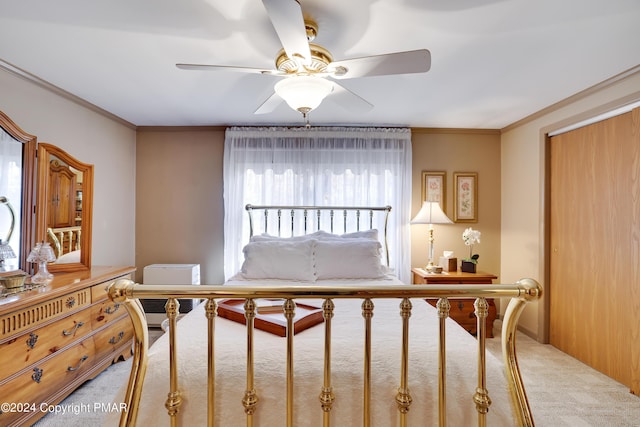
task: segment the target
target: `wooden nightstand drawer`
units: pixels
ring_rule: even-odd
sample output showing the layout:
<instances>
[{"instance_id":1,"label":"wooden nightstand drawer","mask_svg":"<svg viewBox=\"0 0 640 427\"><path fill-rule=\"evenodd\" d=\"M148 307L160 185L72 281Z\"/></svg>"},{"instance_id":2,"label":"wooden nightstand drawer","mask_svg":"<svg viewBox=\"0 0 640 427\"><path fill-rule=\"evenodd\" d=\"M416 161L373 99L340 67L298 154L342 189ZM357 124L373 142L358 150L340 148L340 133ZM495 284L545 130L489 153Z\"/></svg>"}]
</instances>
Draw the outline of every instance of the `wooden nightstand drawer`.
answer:
<instances>
[{"instance_id":1,"label":"wooden nightstand drawer","mask_svg":"<svg viewBox=\"0 0 640 427\"><path fill-rule=\"evenodd\" d=\"M429 273L420 268L412 268L413 283L417 285L432 285L471 284L489 284L498 277L494 275L480 272L475 273L457 272ZM454 320L470 333L475 335L477 332L477 319L474 312L474 299L449 299L451 307L449 317ZM487 329L486 337L493 337L493 324L497 316L497 310L493 299L487 299L489 310L486 321ZM428 300L429 303L435 307L437 300Z\"/></svg>"},{"instance_id":2,"label":"wooden nightstand drawer","mask_svg":"<svg viewBox=\"0 0 640 427\"><path fill-rule=\"evenodd\" d=\"M449 317L456 321L461 326L471 334L476 335L477 331L477 319L475 315L474 299L449 299L450 307ZM489 338L493 338L493 324L497 315L496 307L492 299L487 299L489 310L486 321L487 323L487 332L486 336ZM431 305L435 307L437 302L436 300L427 300Z\"/></svg>"}]
</instances>

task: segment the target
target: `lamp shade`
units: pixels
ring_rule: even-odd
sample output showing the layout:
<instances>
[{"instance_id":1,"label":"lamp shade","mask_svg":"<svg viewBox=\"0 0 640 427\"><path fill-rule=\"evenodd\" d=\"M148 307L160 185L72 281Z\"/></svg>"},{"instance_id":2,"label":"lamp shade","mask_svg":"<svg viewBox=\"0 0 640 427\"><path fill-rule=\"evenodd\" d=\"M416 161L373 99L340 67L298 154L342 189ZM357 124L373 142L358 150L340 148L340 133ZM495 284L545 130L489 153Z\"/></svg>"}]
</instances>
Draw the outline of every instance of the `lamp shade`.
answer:
<instances>
[{"instance_id":1,"label":"lamp shade","mask_svg":"<svg viewBox=\"0 0 640 427\"><path fill-rule=\"evenodd\" d=\"M6 259L15 258L16 258L16 256L10 245L6 242L0 240L0 263Z\"/></svg>"},{"instance_id":2,"label":"lamp shade","mask_svg":"<svg viewBox=\"0 0 640 427\"><path fill-rule=\"evenodd\" d=\"M47 262L51 262L56 260L53 250L48 242L38 242L29 254L27 260L29 262L36 263Z\"/></svg>"},{"instance_id":3,"label":"lamp shade","mask_svg":"<svg viewBox=\"0 0 640 427\"><path fill-rule=\"evenodd\" d=\"M318 107L325 97L333 91L333 83L325 78L306 75L297 75L282 79L274 87L275 92L286 101L291 108L305 114Z\"/></svg>"},{"instance_id":4,"label":"lamp shade","mask_svg":"<svg viewBox=\"0 0 640 427\"><path fill-rule=\"evenodd\" d=\"M423 204L421 209L411 221L411 224L451 224L452 222L446 215L442 210L438 202L431 202L427 201L423 203Z\"/></svg>"}]
</instances>

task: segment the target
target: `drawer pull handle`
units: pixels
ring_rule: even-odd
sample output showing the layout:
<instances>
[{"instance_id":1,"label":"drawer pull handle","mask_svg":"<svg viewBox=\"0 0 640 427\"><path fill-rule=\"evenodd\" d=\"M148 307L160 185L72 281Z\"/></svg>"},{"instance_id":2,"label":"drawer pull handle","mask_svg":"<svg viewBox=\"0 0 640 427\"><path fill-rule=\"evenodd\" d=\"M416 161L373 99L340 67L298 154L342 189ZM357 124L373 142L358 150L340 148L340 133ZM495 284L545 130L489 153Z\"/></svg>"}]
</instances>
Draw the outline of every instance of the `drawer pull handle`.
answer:
<instances>
[{"instance_id":1,"label":"drawer pull handle","mask_svg":"<svg viewBox=\"0 0 640 427\"><path fill-rule=\"evenodd\" d=\"M27 346L32 349L34 348L36 344L38 339L38 335L32 332L33 333L30 333L29 337L26 341Z\"/></svg>"},{"instance_id":2,"label":"drawer pull handle","mask_svg":"<svg viewBox=\"0 0 640 427\"><path fill-rule=\"evenodd\" d=\"M85 324L82 322L77 322L74 327L70 330L63 330L63 333L62 331L63 336L67 336L74 335L77 330Z\"/></svg>"},{"instance_id":3,"label":"drawer pull handle","mask_svg":"<svg viewBox=\"0 0 640 427\"><path fill-rule=\"evenodd\" d=\"M75 371L79 369L83 363L87 360L89 356L88 355L84 355L79 361L79 363L74 367L68 366L67 371Z\"/></svg>"},{"instance_id":4,"label":"drawer pull handle","mask_svg":"<svg viewBox=\"0 0 640 427\"><path fill-rule=\"evenodd\" d=\"M464 306L464 303L460 302L459 301L458 306L459 310L463 310Z\"/></svg>"},{"instance_id":5,"label":"drawer pull handle","mask_svg":"<svg viewBox=\"0 0 640 427\"><path fill-rule=\"evenodd\" d=\"M108 307L105 309L105 313L107 314L112 314L116 312L119 309L120 305L121 304L117 303L110 307Z\"/></svg>"},{"instance_id":6,"label":"drawer pull handle","mask_svg":"<svg viewBox=\"0 0 640 427\"><path fill-rule=\"evenodd\" d=\"M113 336L109 341L110 344L114 345L121 341L123 339L124 335L124 331L120 331L117 336Z\"/></svg>"},{"instance_id":7,"label":"drawer pull handle","mask_svg":"<svg viewBox=\"0 0 640 427\"><path fill-rule=\"evenodd\" d=\"M43 372L43 370L39 368L34 368L33 370L34 372L31 377L33 381L37 382L35 383L40 383Z\"/></svg>"}]
</instances>

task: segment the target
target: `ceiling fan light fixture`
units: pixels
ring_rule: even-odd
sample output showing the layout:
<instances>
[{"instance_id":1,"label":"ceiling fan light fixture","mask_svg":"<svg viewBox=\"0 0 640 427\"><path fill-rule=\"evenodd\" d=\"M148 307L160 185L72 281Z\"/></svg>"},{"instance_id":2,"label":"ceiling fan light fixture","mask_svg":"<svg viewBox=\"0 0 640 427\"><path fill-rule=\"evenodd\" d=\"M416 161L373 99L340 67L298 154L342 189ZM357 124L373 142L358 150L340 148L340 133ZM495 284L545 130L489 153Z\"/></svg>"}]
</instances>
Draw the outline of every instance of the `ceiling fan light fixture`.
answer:
<instances>
[{"instance_id":1,"label":"ceiling fan light fixture","mask_svg":"<svg viewBox=\"0 0 640 427\"><path fill-rule=\"evenodd\" d=\"M275 92L293 109L300 112L305 116L310 111L318 107L326 96L332 92L333 88L333 83L325 78L308 75L297 75L285 78L277 83L274 87Z\"/></svg>"}]
</instances>

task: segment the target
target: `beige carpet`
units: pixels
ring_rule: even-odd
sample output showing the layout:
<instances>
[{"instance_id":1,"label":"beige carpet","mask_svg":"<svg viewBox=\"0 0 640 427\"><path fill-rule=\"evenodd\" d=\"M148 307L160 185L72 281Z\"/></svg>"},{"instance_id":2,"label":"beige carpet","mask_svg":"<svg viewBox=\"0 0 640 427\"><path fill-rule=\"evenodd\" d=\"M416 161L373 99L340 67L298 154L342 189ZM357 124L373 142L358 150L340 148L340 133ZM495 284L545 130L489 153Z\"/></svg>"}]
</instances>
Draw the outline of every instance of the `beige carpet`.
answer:
<instances>
[{"instance_id":1,"label":"beige carpet","mask_svg":"<svg viewBox=\"0 0 640 427\"><path fill-rule=\"evenodd\" d=\"M614 381L549 345L542 345L520 333L517 338L518 342L520 367L526 386L536 425L544 427L598 427L605 426L628 427L640 427L640 397L630 394L627 387ZM95 379L86 383L60 405L67 405L71 410L76 409L79 414L49 414L34 425L38 427L84 427L101 425L105 414L102 410L93 410L95 402L110 403L119 387L126 382L130 367L130 361L114 364ZM498 338L488 339L488 350L500 358L501 351L499 334Z\"/></svg>"},{"instance_id":2,"label":"beige carpet","mask_svg":"<svg viewBox=\"0 0 640 427\"><path fill-rule=\"evenodd\" d=\"M522 334L517 334L518 357L520 369L528 395L536 426L561 427L640 427L640 397L631 394L627 387L615 381L562 352L550 345L544 345ZM499 339L490 339L487 349L497 357L501 357L501 344ZM498 329L501 322L496 321Z\"/></svg>"}]
</instances>

